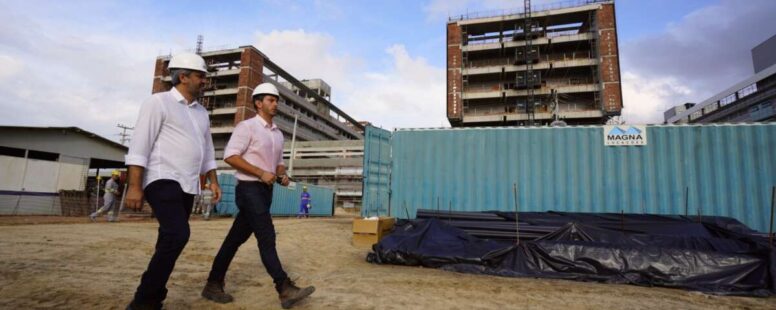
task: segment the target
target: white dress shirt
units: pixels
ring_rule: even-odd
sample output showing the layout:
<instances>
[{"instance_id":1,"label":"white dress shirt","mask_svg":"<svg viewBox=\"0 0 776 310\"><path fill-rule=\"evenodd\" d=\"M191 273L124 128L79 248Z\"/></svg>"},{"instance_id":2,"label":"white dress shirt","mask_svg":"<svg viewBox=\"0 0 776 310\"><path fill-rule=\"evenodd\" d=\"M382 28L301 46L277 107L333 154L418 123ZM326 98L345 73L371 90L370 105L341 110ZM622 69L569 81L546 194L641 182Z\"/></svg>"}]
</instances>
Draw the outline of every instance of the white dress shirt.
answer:
<instances>
[{"instance_id":1,"label":"white dress shirt","mask_svg":"<svg viewBox=\"0 0 776 310\"><path fill-rule=\"evenodd\" d=\"M274 174L279 165L284 165L283 158L283 144L284 138L282 132L274 123L271 125L258 115L252 118L242 121L236 126L224 151L224 159L237 155L242 156L245 161L267 172ZM247 181L259 181L258 177L237 170L235 176L238 180Z\"/></svg>"},{"instance_id":2,"label":"white dress shirt","mask_svg":"<svg viewBox=\"0 0 776 310\"><path fill-rule=\"evenodd\" d=\"M125 160L126 165L141 166L145 168L143 183L143 188L154 181L162 179L167 179L177 181L185 193L200 194L200 175L216 168L213 144L210 130L208 112L196 100L189 104L183 96L173 87L170 91L154 94L142 104L139 115Z\"/></svg>"}]
</instances>

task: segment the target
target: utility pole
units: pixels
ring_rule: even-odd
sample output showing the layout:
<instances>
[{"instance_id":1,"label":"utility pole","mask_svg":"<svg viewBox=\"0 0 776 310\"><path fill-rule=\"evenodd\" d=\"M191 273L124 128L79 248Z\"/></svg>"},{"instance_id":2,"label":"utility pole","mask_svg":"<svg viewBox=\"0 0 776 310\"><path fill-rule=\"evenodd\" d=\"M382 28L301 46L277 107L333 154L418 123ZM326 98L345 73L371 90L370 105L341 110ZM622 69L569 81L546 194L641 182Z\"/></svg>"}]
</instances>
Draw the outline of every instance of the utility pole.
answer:
<instances>
[{"instance_id":1,"label":"utility pole","mask_svg":"<svg viewBox=\"0 0 776 310\"><path fill-rule=\"evenodd\" d=\"M118 134L122 137L121 138L120 140L122 145L125 145L125 143L130 141L129 135L131 135L127 133L127 130L133 130L134 128L135 127L130 127L119 123L117 126L117 127L122 129L122 132Z\"/></svg>"},{"instance_id":2,"label":"utility pole","mask_svg":"<svg viewBox=\"0 0 776 310\"><path fill-rule=\"evenodd\" d=\"M294 114L294 124L292 136L291 150L289 162L289 168L287 173L289 177L293 177L293 164L295 156L295 144L297 125L298 118L298 114Z\"/></svg>"}]
</instances>

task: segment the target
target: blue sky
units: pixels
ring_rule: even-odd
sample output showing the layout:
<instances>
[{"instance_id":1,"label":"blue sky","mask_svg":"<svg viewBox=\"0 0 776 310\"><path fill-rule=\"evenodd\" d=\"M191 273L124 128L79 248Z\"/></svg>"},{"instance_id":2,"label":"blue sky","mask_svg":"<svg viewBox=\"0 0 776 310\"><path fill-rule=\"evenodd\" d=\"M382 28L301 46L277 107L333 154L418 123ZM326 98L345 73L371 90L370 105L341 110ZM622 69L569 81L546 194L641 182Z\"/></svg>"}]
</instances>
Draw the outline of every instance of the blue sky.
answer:
<instances>
[{"instance_id":1,"label":"blue sky","mask_svg":"<svg viewBox=\"0 0 776 310\"><path fill-rule=\"evenodd\" d=\"M253 44L297 78L322 78L333 86L333 102L357 119L370 121L385 128L448 126L445 116L445 23L448 16L462 13L521 8L522 1L487 0L371 1L131 1L0 1L0 76L0 125L77 126L116 140L117 123L134 124L140 104L150 93L155 56L193 48L198 34L204 35L205 50ZM770 0L654 0L650 1L618 0L616 4L625 108L623 117L629 124L662 122L662 110L685 101L699 102L752 74L749 49L776 33L776 1ZM535 6L558 2L534 0Z\"/></svg>"}]
</instances>

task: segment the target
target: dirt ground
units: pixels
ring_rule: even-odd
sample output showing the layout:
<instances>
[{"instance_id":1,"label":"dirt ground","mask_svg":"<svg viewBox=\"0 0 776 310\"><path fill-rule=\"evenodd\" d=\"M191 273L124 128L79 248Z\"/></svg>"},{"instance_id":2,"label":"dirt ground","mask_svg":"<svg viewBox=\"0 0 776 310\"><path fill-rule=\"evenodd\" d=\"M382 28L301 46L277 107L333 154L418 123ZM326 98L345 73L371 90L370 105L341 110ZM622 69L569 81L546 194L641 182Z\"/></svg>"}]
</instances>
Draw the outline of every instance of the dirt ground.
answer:
<instances>
[{"instance_id":1,"label":"dirt ground","mask_svg":"<svg viewBox=\"0 0 776 310\"><path fill-rule=\"evenodd\" d=\"M720 297L674 289L523 278L507 278L462 274L426 268L374 265L364 262L368 249L351 246L351 217L338 216L333 218L297 219L275 218L280 256L288 273L302 285L315 285L318 289L309 299L298 305L299 309L620 309L776 309L776 297L766 298ZM158 225L153 219L135 218L117 223L91 223L84 218L38 217L0 217L0 309L123 309L130 300L152 252ZM231 219L191 220L192 236L176 266L168 285L169 292L165 309L280 309L279 303L270 279L260 262L254 238L250 239L238 252L227 276L226 290L235 296L235 301L227 306L214 303L199 297L212 260L231 223Z\"/></svg>"}]
</instances>

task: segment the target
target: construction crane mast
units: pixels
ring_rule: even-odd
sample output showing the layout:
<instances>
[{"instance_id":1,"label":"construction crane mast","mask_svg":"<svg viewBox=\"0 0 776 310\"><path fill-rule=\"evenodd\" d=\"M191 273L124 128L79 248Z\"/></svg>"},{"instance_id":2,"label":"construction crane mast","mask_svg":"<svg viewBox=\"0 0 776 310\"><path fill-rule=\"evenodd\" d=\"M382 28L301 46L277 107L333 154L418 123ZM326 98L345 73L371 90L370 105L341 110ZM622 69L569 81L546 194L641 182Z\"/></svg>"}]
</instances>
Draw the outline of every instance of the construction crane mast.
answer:
<instances>
[{"instance_id":1,"label":"construction crane mast","mask_svg":"<svg viewBox=\"0 0 776 310\"><path fill-rule=\"evenodd\" d=\"M536 77L533 71L533 59L529 58L532 53L532 33L533 25L531 17L531 0L524 0L524 26L523 31L525 44L524 45L523 59L526 66L526 69L524 73L525 77L524 80L527 85L526 90L527 92L525 102L525 110L527 117L526 125L530 126L534 125L535 119L534 111L535 109L534 86Z\"/></svg>"}]
</instances>

